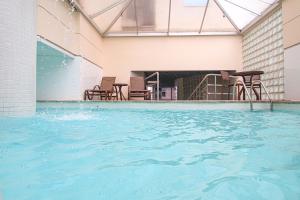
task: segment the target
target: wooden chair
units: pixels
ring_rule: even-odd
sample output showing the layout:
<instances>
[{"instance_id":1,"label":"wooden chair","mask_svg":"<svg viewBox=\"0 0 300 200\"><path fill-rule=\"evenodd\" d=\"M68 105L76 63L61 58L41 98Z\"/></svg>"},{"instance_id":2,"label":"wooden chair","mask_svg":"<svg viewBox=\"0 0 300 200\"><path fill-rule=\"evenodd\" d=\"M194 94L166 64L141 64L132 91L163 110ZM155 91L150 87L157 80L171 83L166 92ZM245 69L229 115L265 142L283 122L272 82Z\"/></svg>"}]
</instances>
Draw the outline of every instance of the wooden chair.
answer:
<instances>
[{"instance_id":1,"label":"wooden chair","mask_svg":"<svg viewBox=\"0 0 300 200\"><path fill-rule=\"evenodd\" d=\"M143 97L144 99L145 100L150 99L150 91L145 89L145 81L143 77L130 77L130 85L128 89L128 100L133 97Z\"/></svg>"},{"instance_id":2,"label":"wooden chair","mask_svg":"<svg viewBox=\"0 0 300 200\"><path fill-rule=\"evenodd\" d=\"M261 81L260 83L261 78L260 75L255 75L251 76L246 76L245 79L245 84L247 88L251 88L251 84L252 84L252 88L255 94L257 100L261 100L262 88L261 90L262 85L261 87ZM258 93L256 89L259 89L259 93ZM245 99L245 93L243 98ZM250 91L252 91L251 89Z\"/></svg>"},{"instance_id":3,"label":"wooden chair","mask_svg":"<svg viewBox=\"0 0 300 200\"><path fill-rule=\"evenodd\" d=\"M116 77L103 77L100 85L96 85L90 90L85 90L84 95L84 100L94 100L92 99L96 96L99 96L101 101L103 97L106 100L111 100L113 96L114 90L113 84L115 83Z\"/></svg>"},{"instance_id":4,"label":"wooden chair","mask_svg":"<svg viewBox=\"0 0 300 200\"><path fill-rule=\"evenodd\" d=\"M225 71L220 71L223 83L222 93L222 95L224 91L224 87L227 87L228 88L227 92L228 100L230 100L230 91L232 86L233 88L234 84L235 83L232 83L230 79L230 75L229 72ZM238 86L238 91L240 91L240 87L242 87L244 86L240 83L236 83L237 88ZM234 87L233 89L235 89Z\"/></svg>"}]
</instances>

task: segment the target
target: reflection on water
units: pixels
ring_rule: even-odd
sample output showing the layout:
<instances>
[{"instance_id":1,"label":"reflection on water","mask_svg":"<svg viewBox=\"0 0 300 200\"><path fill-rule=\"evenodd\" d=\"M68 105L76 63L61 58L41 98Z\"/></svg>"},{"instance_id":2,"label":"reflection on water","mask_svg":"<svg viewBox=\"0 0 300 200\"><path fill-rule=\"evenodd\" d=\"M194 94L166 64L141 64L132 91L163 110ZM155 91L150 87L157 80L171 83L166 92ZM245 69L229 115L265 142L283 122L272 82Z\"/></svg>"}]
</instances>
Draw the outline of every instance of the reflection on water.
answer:
<instances>
[{"instance_id":1,"label":"reflection on water","mask_svg":"<svg viewBox=\"0 0 300 200\"><path fill-rule=\"evenodd\" d=\"M300 199L300 147L300 112L262 112L215 110L137 109L130 108L126 109L101 108L55 109L48 108L39 110L37 116L33 118L1 118L0 123L0 190L6 199L141 199Z\"/></svg>"}]
</instances>

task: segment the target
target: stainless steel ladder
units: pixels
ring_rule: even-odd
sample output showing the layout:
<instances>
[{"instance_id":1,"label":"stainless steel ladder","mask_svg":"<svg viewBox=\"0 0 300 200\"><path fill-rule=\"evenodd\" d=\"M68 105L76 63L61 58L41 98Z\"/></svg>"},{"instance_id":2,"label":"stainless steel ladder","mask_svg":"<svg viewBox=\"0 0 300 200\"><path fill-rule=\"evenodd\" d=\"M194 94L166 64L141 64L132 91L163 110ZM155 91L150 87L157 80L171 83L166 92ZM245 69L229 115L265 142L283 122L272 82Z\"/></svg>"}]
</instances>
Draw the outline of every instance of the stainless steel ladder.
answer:
<instances>
[{"instance_id":1,"label":"stainless steel ladder","mask_svg":"<svg viewBox=\"0 0 300 200\"><path fill-rule=\"evenodd\" d=\"M272 112L273 108L273 102L264 84L261 80L257 80L252 83L250 87L250 94L244 82L240 80L235 80L233 87L233 91L232 96L233 94L233 100L235 100L235 95L237 84L242 84L245 89L245 92L249 100L250 108L250 110L253 110L253 102L252 97L253 85L256 84L261 84L262 86L262 87L267 95L270 105L270 109ZM221 74L208 74L204 76L204 77L196 87L188 98L188 100L193 100L193 97L197 96L200 90L202 85L207 81L209 77L214 77L214 89L215 93L213 93L216 97L217 91L217 77L221 77ZM235 79L238 77L234 76L229 76L229 78L233 78ZM207 95L207 99L208 101L208 97ZM208 92L207 93L208 95Z\"/></svg>"},{"instance_id":2,"label":"stainless steel ladder","mask_svg":"<svg viewBox=\"0 0 300 200\"><path fill-rule=\"evenodd\" d=\"M156 85L156 100L159 101L160 95L159 89L160 87L160 82L159 78L160 80L159 72L155 72L145 78L146 84L147 86L147 82L149 84L150 82L150 85ZM150 78L155 77L156 75L156 81L148 81Z\"/></svg>"}]
</instances>

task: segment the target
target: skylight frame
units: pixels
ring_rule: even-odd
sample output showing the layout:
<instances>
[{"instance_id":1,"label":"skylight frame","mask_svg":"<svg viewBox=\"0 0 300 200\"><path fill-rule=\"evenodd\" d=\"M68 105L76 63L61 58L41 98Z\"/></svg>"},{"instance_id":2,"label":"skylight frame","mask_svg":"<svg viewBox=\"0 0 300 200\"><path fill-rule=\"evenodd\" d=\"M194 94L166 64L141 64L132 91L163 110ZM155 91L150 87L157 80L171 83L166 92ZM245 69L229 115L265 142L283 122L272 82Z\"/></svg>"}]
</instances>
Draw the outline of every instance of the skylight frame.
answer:
<instances>
[{"instance_id":1,"label":"skylight frame","mask_svg":"<svg viewBox=\"0 0 300 200\"><path fill-rule=\"evenodd\" d=\"M103 37L111 37L118 36L116 37L125 36L183 36L192 35L196 36L207 35L233 35L233 32L229 31L217 31L219 32L212 31L208 32L206 31L202 31L204 22L206 18L206 13L209 8L208 6L210 1L214 1L219 8L230 23L236 31L234 34L237 35L241 34L250 24L263 16L265 12L278 5L279 0L255 0L269 5L263 10L259 13L240 5L235 2L238 0L207 0L204 13L202 19L199 19L200 27L198 33L191 31L174 31L176 32L170 30L170 23L172 19L171 15L172 11L171 7L172 3L172 0L169 0L168 17L167 31L165 32L156 31L142 32L139 31L136 3L137 0L120 0L115 2L111 5L91 14L86 12L76 0L69 0L70 4L72 4L76 9L80 11L83 15L96 29L99 34ZM132 2L134 5L134 11L136 27L136 33L118 32L111 33L110 30L120 18ZM220 1L226 2L241 9L254 15L255 15L247 24L240 28L236 23L236 19L232 18L228 10L224 7ZM116 16L105 30L100 29L97 23L93 19L100 15L110 11L110 10L126 1L128 2ZM202 5L198 7L203 7Z\"/></svg>"}]
</instances>

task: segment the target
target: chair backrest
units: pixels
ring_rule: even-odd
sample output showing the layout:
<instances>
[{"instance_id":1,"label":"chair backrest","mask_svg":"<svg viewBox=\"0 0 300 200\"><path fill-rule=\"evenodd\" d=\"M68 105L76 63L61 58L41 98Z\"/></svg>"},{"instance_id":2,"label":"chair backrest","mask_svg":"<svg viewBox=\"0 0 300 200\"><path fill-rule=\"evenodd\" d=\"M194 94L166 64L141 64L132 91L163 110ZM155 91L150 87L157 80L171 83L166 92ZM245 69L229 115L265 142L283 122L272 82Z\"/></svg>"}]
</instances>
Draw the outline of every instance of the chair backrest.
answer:
<instances>
[{"instance_id":1,"label":"chair backrest","mask_svg":"<svg viewBox=\"0 0 300 200\"><path fill-rule=\"evenodd\" d=\"M252 81L259 80L260 80L260 75L255 75L252 77Z\"/></svg>"},{"instance_id":2,"label":"chair backrest","mask_svg":"<svg viewBox=\"0 0 300 200\"><path fill-rule=\"evenodd\" d=\"M109 91L113 91L113 85L115 82L116 77L102 77L101 86L100 85L101 89L102 90Z\"/></svg>"},{"instance_id":3,"label":"chair backrest","mask_svg":"<svg viewBox=\"0 0 300 200\"><path fill-rule=\"evenodd\" d=\"M145 90L145 81L143 77L130 77L130 89L133 90Z\"/></svg>"},{"instance_id":4,"label":"chair backrest","mask_svg":"<svg viewBox=\"0 0 300 200\"><path fill-rule=\"evenodd\" d=\"M220 71L222 79L222 80L229 81L230 80L229 73L230 72L224 71Z\"/></svg>"},{"instance_id":5,"label":"chair backrest","mask_svg":"<svg viewBox=\"0 0 300 200\"><path fill-rule=\"evenodd\" d=\"M245 76L245 84L251 84L251 82L258 80L260 80L260 75L254 75L253 74L252 79L251 81L251 76Z\"/></svg>"}]
</instances>

